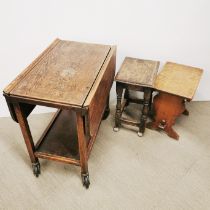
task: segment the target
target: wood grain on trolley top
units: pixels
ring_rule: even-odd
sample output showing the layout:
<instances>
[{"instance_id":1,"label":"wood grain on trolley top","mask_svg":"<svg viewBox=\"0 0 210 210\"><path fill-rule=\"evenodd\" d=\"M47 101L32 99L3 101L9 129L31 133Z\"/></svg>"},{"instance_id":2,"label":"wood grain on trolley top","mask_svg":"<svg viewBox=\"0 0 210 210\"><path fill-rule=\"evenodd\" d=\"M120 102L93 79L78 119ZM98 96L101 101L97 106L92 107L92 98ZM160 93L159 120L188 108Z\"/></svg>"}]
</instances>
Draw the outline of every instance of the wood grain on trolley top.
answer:
<instances>
[{"instance_id":1,"label":"wood grain on trolley top","mask_svg":"<svg viewBox=\"0 0 210 210\"><path fill-rule=\"evenodd\" d=\"M142 86L153 87L156 76L158 69L159 65L159 61L146 60L128 57L126 57L121 66L115 78L115 80L120 82L137 85Z\"/></svg>"},{"instance_id":2,"label":"wood grain on trolley top","mask_svg":"<svg viewBox=\"0 0 210 210\"><path fill-rule=\"evenodd\" d=\"M104 45L84 43L69 41L67 41L56 39L43 53L10 84L4 89L4 92L11 95L34 99L62 103L79 106L83 105L102 67L111 48L109 45Z\"/></svg>"},{"instance_id":3,"label":"wood grain on trolley top","mask_svg":"<svg viewBox=\"0 0 210 210\"><path fill-rule=\"evenodd\" d=\"M183 97L191 100L193 97L198 86L203 71L202 69L184 65L170 62L167 62L164 66L162 70L158 75L155 82L155 88L158 90Z\"/></svg>"}]
</instances>

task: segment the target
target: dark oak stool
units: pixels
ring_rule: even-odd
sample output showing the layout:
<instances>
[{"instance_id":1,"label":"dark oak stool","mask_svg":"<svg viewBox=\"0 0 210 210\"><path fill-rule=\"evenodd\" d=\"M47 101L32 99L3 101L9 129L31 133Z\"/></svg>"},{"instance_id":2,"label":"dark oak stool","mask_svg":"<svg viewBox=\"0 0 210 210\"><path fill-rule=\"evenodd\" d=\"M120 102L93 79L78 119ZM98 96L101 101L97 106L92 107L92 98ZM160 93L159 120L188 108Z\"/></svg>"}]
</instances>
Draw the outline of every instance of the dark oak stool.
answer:
<instances>
[{"instance_id":1,"label":"dark oak stool","mask_svg":"<svg viewBox=\"0 0 210 210\"><path fill-rule=\"evenodd\" d=\"M185 101L191 101L194 95L199 83L203 70L201 69L179 64L173 63L168 61L164 66L162 70L158 75L155 82L155 89L159 91L159 94L154 97L153 103L155 112L154 121L147 124L147 127L153 129L158 130L162 130L166 132L168 136L177 140L179 139L179 135L176 132L172 127L175 124L176 118L182 114L189 115L189 113L185 107Z\"/></svg>"},{"instance_id":2,"label":"dark oak stool","mask_svg":"<svg viewBox=\"0 0 210 210\"><path fill-rule=\"evenodd\" d=\"M151 110L152 96L153 86L156 76L159 65L159 61L155 61L138 59L134 58L126 57L122 65L115 78L116 84L117 101L115 119L115 126L113 130L117 132L122 123L139 127L138 135L142 137L145 130L145 125L149 111ZM130 102L133 103L143 104L142 115L141 113L140 121L138 122L126 119L121 116L123 112L125 107L129 105ZM129 95L129 90L142 91L144 94L143 99L131 98ZM122 101L123 92L125 90L123 99Z\"/></svg>"}]
</instances>

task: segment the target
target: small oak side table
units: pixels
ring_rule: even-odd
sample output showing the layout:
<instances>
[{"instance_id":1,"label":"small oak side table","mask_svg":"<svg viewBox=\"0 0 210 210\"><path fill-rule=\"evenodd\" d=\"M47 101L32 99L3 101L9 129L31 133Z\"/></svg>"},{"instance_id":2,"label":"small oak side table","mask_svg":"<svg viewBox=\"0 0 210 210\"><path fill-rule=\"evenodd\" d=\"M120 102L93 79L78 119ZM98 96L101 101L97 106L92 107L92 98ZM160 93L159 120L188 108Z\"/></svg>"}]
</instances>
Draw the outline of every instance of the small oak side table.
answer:
<instances>
[{"instance_id":1,"label":"small oak side table","mask_svg":"<svg viewBox=\"0 0 210 210\"><path fill-rule=\"evenodd\" d=\"M149 112L151 108L152 98L152 92L154 87L154 83L158 69L159 65L159 61L146 60L128 57L126 57L122 64L120 69L115 77L116 85L117 101L115 119L115 126L113 130L117 132L122 123L139 127L138 135L142 137L145 130L145 125L147 118ZM142 113L139 122L134 121L123 118L122 114L125 108L130 103L134 103L143 104ZM141 91L144 94L143 99L131 98L129 92L129 90ZM124 96L122 99L123 93L124 91Z\"/></svg>"},{"instance_id":2,"label":"small oak side table","mask_svg":"<svg viewBox=\"0 0 210 210\"><path fill-rule=\"evenodd\" d=\"M4 89L4 93L12 118L19 123L27 148L32 164L34 174L38 177L40 173L40 164L38 158L42 158L80 166L83 185L87 188L89 187L88 159L96 137L102 118L106 118L109 113L109 93L114 79L116 58L116 47L114 46L84 43L61 40L57 39L30 65L10 84ZM58 108L58 110L50 123L39 140L35 145L31 134L27 118L36 105L39 105Z\"/></svg>"},{"instance_id":3,"label":"small oak side table","mask_svg":"<svg viewBox=\"0 0 210 210\"><path fill-rule=\"evenodd\" d=\"M159 130L160 129L165 131L169 137L173 138L177 140L179 139L179 135L177 133L172 127L175 124L176 118L182 114L189 115L189 113L185 107L185 102L192 100L199 83L203 70L198 68L193 67L179 64L171 62L167 62L164 66L162 70L158 75L155 82L155 89L159 91L159 94L155 96L153 102L155 114L153 122L148 123L147 127L153 129Z\"/></svg>"}]
</instances>

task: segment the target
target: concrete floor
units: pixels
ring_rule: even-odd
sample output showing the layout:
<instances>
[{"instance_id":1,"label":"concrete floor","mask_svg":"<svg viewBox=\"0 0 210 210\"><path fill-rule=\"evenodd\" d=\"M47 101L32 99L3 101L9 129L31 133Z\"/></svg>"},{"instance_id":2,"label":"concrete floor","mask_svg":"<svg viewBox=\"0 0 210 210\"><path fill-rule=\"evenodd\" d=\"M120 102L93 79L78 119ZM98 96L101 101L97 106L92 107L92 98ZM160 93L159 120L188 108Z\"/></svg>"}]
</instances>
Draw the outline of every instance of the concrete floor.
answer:
<instances>
[{"instance_id":1,"label":"concrete floor","mask_svg":"<svg viewBox=\"0 0 210 210\"><path fill-rule=\"evenodd\" d=\"M79 167L45 160L41 160L41 175L36 179L32 173L31 166L23 139L18 125L9 118L0 118L0 155L1 159L0 170L0 209L71 209L75 210L80 209L111 209L115 210L120 209L150 209L167 210L210 209L210 102L191 102L188 106L190 113L190 117L182 116L176 122L175 129L180 135L180 140L176 141L171 139L163 133L152 131L147 129L144 137L140 138L134 130L130 130L123 128L117 133L113 132L112 129L114 122L114 106L111 107L112 112L108 119L102 122L98 135L89 160L89 168L91 185L88 190L82 187ZM42 114L32 115L29 119L34 139L38 139L53 114ZM133 113L128 110L128 114Z\"/></svg>"}]
</instances>

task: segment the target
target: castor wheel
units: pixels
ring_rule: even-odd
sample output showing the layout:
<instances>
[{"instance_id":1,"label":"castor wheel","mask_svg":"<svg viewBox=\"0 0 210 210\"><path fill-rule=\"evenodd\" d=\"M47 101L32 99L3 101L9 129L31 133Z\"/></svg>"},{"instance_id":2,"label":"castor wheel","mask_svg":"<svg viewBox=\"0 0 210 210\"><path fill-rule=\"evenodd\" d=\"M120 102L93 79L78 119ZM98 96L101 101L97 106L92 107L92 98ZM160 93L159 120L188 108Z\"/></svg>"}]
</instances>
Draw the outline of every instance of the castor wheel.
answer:
<instances>
[{"instance_id":1,"label":"castor wheel","mask_svg":"<svg viewBox=\"0 0 210 210\"><path fill-rule=\"evenodd\" d=\"M109 109L105 109L102 120L108 119L106 118L108 117L110 113L110 109L108 108Z\"/></svg>"},{"instance_id":2,"label":"castor wheel","mask_svg":"<svg viewBox=\"0 0 210 210\"><path fill-rule=\"evenodd\" d=\"M119 130L119 128L118 127L114 127L113 130L114 132L118 132Z\"/></svg>"},{"instance_id":3,"label":"castor wheel","mask_svg":"<svg viewBox=\"0 0 210 210\"><path fill-rule=\"evenodd\" d=\"M36 177L38 177L41 172L40 169L40 164L38 161L37 163L33 163L32 166L33 172Z\"/></svg>"},{"instance_id":4,"label":"castor wheel","mask_svg":"<svg viewBox=\"0 0 210 210\"><path fill-rule=\"evenodd\" d=\"M83 174L81 175L82 177L82 181L84 188L85 186L87 190L88 189L90 184L89 177L89 175L87 174Z\"/></svg>"}]
</instances>

